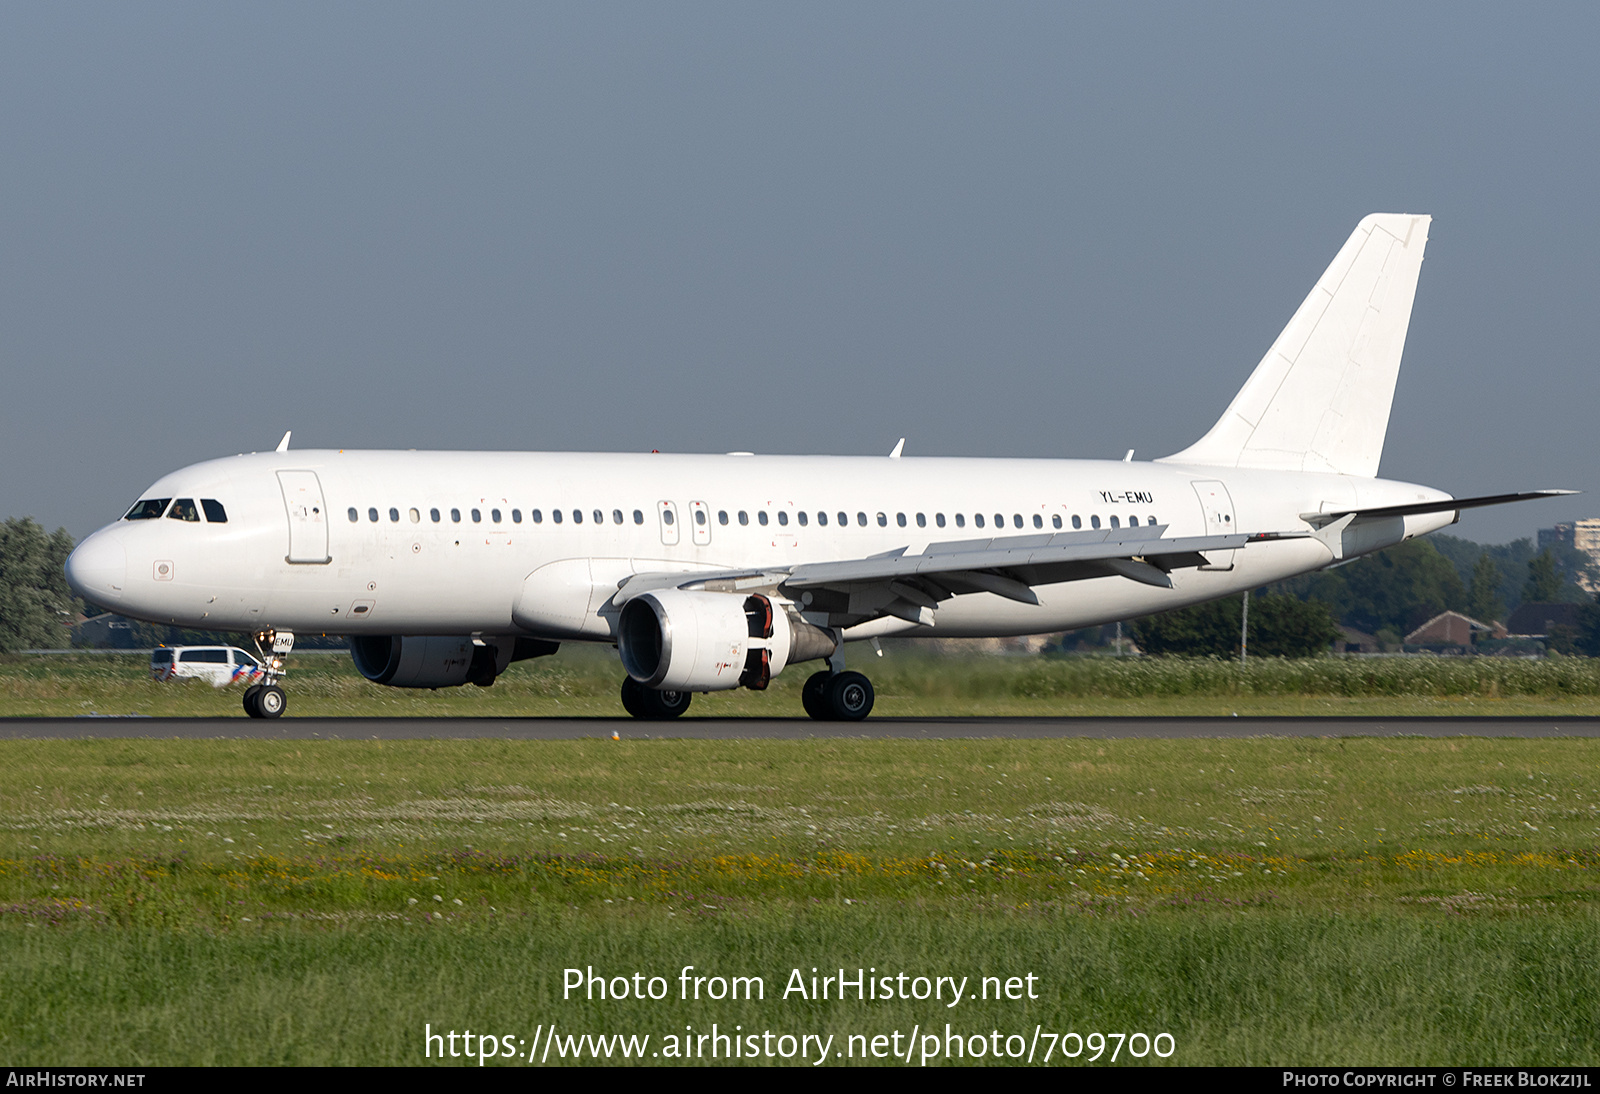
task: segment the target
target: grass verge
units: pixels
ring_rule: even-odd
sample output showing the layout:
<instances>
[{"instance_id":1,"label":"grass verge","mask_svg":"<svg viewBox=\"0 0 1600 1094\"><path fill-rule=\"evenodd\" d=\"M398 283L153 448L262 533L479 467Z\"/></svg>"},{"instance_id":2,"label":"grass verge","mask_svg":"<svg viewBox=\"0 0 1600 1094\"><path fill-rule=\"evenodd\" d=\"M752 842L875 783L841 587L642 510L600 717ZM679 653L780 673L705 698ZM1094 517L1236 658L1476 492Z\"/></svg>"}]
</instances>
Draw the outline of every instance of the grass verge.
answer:
<instances>
[{"instance_id":1,"label":"grass verge","mask_svg":"<svg viewBox=\"0 0 1600 1094\"><path fill-rule=\"evenodd\" d=\"M1242 741L226 742L13 740L0 748L0 1050L15 1063L422 1063L424 1026L505 1037L519 1054L553 1022L565 1033L650 1035L649 1053L712 1027L834 1037L834 1063L856 1037L871 1063L871 1037L928 1030L1031 1039L1035 1033L1170 1033L1177 1063L1593 1063L1600 1048L1598 743L1585 740L1256 740ZM976 996L984 977L1018 978L1018 998L818 1000L783 991L813 970L965 979ZM563 998L565 969L592 967L604 976L662 977L663 1000ZM761 977L764 999L680 999L683 965L706 977Z\"/></svg>"},{"instance_id":2,"label":"grass verge","mask_svg":"<svg viewBox=\"0 0 1600 1094\"><path fill-rule=\"evenodd\" d=\"M852 664L869 672L877 692L876 715L895 717L960 716L1232 715L1304 716L1584 716L1600 714L1600 659L1398 658L1225 661L1146 658L939 657L899 647L879 661L852 650ZM565 648L554 657L515 664L488 689L469 686L433 691L388 688L362 679L346 655L294 654L286 683L292 716L471 717L623 716L618 693L623 672L613 649L581 646ZM0 662L0 716L26 717L105 715L243 717L240 687L215 689L197 681L155 682L149 679L147 654L24 656ZM800 689L813 666L801 665L779 676L767 692L732 691L694 697L693 716L800 717Z\"/></svg>"}]
</instances>

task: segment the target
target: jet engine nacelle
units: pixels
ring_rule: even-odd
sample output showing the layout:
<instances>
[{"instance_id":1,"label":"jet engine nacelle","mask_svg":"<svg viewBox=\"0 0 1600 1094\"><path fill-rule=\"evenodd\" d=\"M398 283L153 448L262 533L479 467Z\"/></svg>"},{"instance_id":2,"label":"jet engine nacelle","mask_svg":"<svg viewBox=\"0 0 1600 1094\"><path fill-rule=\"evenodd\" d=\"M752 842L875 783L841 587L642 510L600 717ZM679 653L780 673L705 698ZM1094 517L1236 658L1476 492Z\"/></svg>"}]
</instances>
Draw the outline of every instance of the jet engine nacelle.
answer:
<instances>
[{"instance_id":1,"label":"jet engine nacelle","mask_svg":"<svg viewBox=\"0 0 1600 1094\"><path fill-rule=\"evenodd\" d=\"M352 658L359 672L369 681L394 687L431 689L472 684L487 686L513 661L554 653L558 644L524 637L501 636L484 638L476 642L470 636L356 636L351 638Z\"/></svg>"},{"instance_id":2,"label":"jet engine nacelle","mask_svg":"<svg viewBox=\"0 0 1600 1094\"><path fill-rule=\"evenodd\" d=\"M648 688L675 691L727 690L741 686L761 690L789 664L831 655L837 647L831 634L801 620L787 601L763 595L669 589L643 593L624 604L618 624L618 647L625 668L633 679Z\"/></svg>"}]
</instances>

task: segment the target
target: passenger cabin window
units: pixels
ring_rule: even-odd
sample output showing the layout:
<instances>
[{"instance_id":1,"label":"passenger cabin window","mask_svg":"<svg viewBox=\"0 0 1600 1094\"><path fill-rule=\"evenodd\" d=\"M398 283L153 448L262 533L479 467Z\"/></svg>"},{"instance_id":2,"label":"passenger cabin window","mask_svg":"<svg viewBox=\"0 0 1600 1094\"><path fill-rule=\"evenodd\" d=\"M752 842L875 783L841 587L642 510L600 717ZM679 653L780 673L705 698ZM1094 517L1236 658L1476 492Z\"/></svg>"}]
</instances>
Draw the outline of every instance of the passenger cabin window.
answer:
<instances>
[{"instance_id":1,"label":"passenger cabin window","mask_svg":"<svg viewBox=\"0 0 1600 1094\"><path fill-rule=\"evenodd\" d=\"M389 519L393 522L398 522L401 517L397 508L391 507L389 510Z\"/></svg>"},{"instance_id":2,"label":"passenger cabin window","mask_svg":"<svg viewBox=\"0 0 1600 1094\"><path fill-rule=\"evenodd\" d=\"M927 523L926 515L920 512L916 514L916 523L919 528L925 528Z\"/></svg>"},{"instance_id":3,"label":"passenger cabin window","mask_svg":"<svg viewBox=\"0 0 1600 1094\"><path fill-rule=\"evenodd\" d=\"M1082 525L1082 521L1079 515L1074 514L1071 519L1071 524L1074 529L1081 529Z\"/></svg>"},{"instance_id":4,"label":"passenger cabin window","mask_svg":"<svg viewBox=\"0 0 1600 1094\"><path fill-rule=\"evenodd\" d=\"M542 523L543 516L541 509L531 509L529 515L533 523L537 524Z\"/></svg>"},{"instance_id":5,"label":"passenger cabin window","mask_svg":"<svg viewBox=\"0 0 1600 1094\"><path fill-rule=\"evenodd\" d=\"M886 513L880 512L876 515L877 522L880 527L887 527L888 521Z\"/></svg>"},{"instance_id":6,"label":"passenger cabin window","mask_svg":"<svg viewBox=\"0 0 1600 1094\"><path fill-rule=\"evenodd\" d=\"M1036 513L1033 517L1033 524L1035 528L1043 528L1043 520L1042 515Z\"/></svg>"},{"instance_id":7,"label":"passenger cabin window","mask_svg":"<svg viewBox=\"0 0 1600 1094\"><path fill-rule=\"evenodd\" d=\"M858 526L865 527L868 525L868 520L867 515L863 512L858 512L857 519Z\"/></svg>"},{"instance_id":8,"label":"passenger cabin window","mask_svg":"<svg viewBox=\"0 0 1600 1094\"><path fill-rule=\"evenodd\" d=\"M898 526L903 528L907 526L907 519L905 513L901 512L896 514L896 522Z\"/></svg>"},{"instance_id":9,"label":"passenger cabin window","mask_svg":"<svg viewBox=\"0 0 1600 1094\"><path fill-rule=\"evenodd\" d=\"M808 524L808 515L804 510L797 512L797 517L799 524L803 527ZM780 524L782 521L782 516L780 513Z\"/></svg>"},{"instance_id":10,"label":"passenger cabin window","mask_svg":"<svg viewBox=\"0 0 1600 1094\"><path fill-rule=\"evenodd\" d=\"M369 507L368 513L369 521L372 522L377 522L379 518L378 511L375 507Z\"/></svg>"},{"instance_id":11,"label":"passenger cabin window","mask_svg":"<svg viewBox=\"0 0 1600 1094\"><path fill-rule=\"evenodd\" d=\"M474 523L479 523L482 519L482 515L480 510L474 507L470 512L471 518Z\"/></svg>"},{"instance_id":12,"label":"passenger cabin window","mask_svg":"<svg viewBox=\"0 0 1600 1094\"><path fill-rule=\"evenodd\" d=\"M169 519L174 519L192 522L199 522L200 518L198 510L193 499L185 498L175 500L168 514Z\"/></svg>"},{"instance_id":13,"label":"passenger cabin window","mask_svg":"<svg viewBox=\"0 0 1600 1094\"><path fill-rule=\"evenodd\" d=\"M201 505L207 521L211 523L227 523L226 511L221 503L215 499L201 499Z\"/></svg>"},{"instance_id":14,"label":"passenger cabin window","mask_svg":"<svg viewBox=\"0 0 1600 1094\"><path fill-rule=\"evenodd\" d=\"M522 513L520 509L514 508L511 511L511 518L513 523L520 524L522 521Z\"/></svg>"},{"instance_id":15,"label":"passenger cabin window","mask_svg":"<svg viewBox=\"0 0 1600 1094\"><path fill-rule=\"evenodd\" d=\"M725 526L729 524L729 514L724 510L719 510L718 515L718 520L719 524Z\"/></svg>"},{"instance_id":16,"label":"passenger cabin window","mask_svg":"<svg viewBox=\"0 0 1600 1094\"><path fill-rule=\"evenodd\" d=\"M594 523L599 524L604 524L604 516L601 510L595 509L592 514Z\"/></svg>"},{"instance_id":17,"label":"passenger cabin window","mask_svg":"<svg viewBox=\"0 0 1600 1094\"><path fill-rule=\"evenodd\" d=\"M788 515L786 511L780 510L777 515L777 519L780 526L787 526L788 522Z\"/></svg>"},{"instance_id":18,"label":"passenger cabin window","mask_svg":"<svg viewBox=\"0 0 1600 1094\"><path fill-rule=\"evenodd\" d=\"M1092 515L1090 519L1092 529L1099 529L1101 526L1101 522L1098 515Z\"/></svg>"},{"instance_id":19,"label":"passenger cabin window","mask_svg":"<svg viewBox=\"0 0 1600 1094\"><path fill-rule=\"evenodd\" d=\"M459 523L461 520L461 514L459 508L451 508L450 513L452 522Z\"/></svg>"},{"instance_id":20,"label":"passenger cabin window","mask_svg":"<svg viewBox=\"0 0 1600 1094\"><path fill-rule=\"evenodd\" d=\"M974 514L974 522L975 526L981 528L985 526L985 517L981 514Z\"/></svg>"},{"instance_id":21,"label":"passenger cabin window","mask_svg":"<svg viewBox=\"0 0 1600 1094\"><path fill-rule=\"evenodd\" d=\"M665 525L672 526L675 522L675 515L672 509L664 507L661 511L661 519Z\"/></svg>"},{"instance_id":22,"label":"passenger cabin window","mask_svg":"<svg viewBox=\"0 0 1600 1094\"><path fill-rule=\"evenodd\" d=\"M1019 528L1019 529L1024 527L1024 521L1021 514L1014 514L1013 519L1014 527Z\"/></svg>"},{"instance_id":23,"label":"passenger cabin window","mask_svg":"<svg viewBox=\"0 0 1600 1094\"><path fill-rule=\"evenodd\" d=\"M432 522L437 523L441 522L441 511L437 508L430 508L430 518Z\"/></svg>"},{"instance_id":24,"label":"passenger cabin window","mask_svg":"<svg viewBox=\"0 0 1600 1094\"><path fill-rule=\"evenodd\" d=\"M142 520L159 518L165 510L171 499L164 498L162 499L144 499L135 504L125 516L125 520Z\"/></svg>"},{"instance_id":25,"label":"passenger cabin window","mask_svg":"<svg viewBox=\"0 0 1600 1094\"><path fill-rule=\"evenodd\" d=\"M705 526L706 522L706 514L704 510L696 509L694 512L694 518L696 525Z\"/></svg>"},{"instance_id":26,"label":"passenger cabin window","mask_svg":"<svg viewBox=\"0 0 1600 1094\"><path fill-rule=\"evenodd\" d=\"M624 524L624 515L620 509L615 509L612 514L614 523L618 525Z\"/></svg>"},{"instance_id":27,"label":"passenger cabin window","mask_svg":"<svg viewBox=\"0 0 1600 1094\"><path fill-rule=\"evenodd\" d=\"M749 522L748 512L744 510L740 510L738 513L738 523L742 526L747 526Z\"/></svg>"},{"instance_id":28,"label":"passenger cabin window","mask_svg":"<svg viewBox=\"0 0 1600 1094\"><path fill-rule=\"evenodd\" d=\"M959 513L955 515L954 519L956 527L960 528L965 526L965 519L964 515Z\"/></svg>"},{"instance_id":29,"label":"passenger cabin window","mask_svg":"<svg viewBox=\"0 0 1600 1094\"><path fill-rule=\"evenodd\" d=\"M1139 518L1136 516L1130 516L1129 521L1129 527L1137 527L1139 524Z\"/></svg>"},{"instance_id":30,"label":"passenger cabin window","mask_svg":"<svg viewBox=\"0 0 1600 1094\"><path fill-rule=\"evenodd\" d=\"M348 510L348 520L353 523L358 522L359 516L357 509L351 506Z\"/></svg>"},{"instance_id":31,"label":"passenger cabin window","mask_svg":"<svg viewBox=\"0 0 1600 1094\"><path fill-rule=\"evenodd\" d=\"M633 512L633 522L637 525L642 525L644 520L642 510L636 509Z\"/></svg>"},{"instance_id":32,"label":"passenger cabin window","mask_svg":"<svg viewBox=\"0 0 1600 1094\"><path fill-rule=\"evenodd\" d=\"M828 523L828 514L825 512L818 512L818 522L819 526L826 526Z\"/></svg>"},{"instance_id":33,"label":"passenger cabin window","mask_svg":"<svg viewBox=\"0 0 1600 1094\"><path fill-rule=\"evenodd\" d=\"M841 527L848 526L848 515L843 512L838 512L838 523Z\"/></svg>"},{"instance_id":34,"label":"passenger cabin window","mask_svg":"<svg viewBox=\"0 0 1600 1094\"><path fill-rule=\"evenodd\" d=\"M502 512L497 508L491 509L491 520L495 523L502 523Z\"/></svg>"},{"instance_id":35,"label":"passenger cabin window","mask_svg":"<svg viewBox=\"0 0 1600 1094\"><path fill-rule=\"evenodd\" d=\"M769 520L768 513L763 510L757 512L757 518L759 526L767 526Z\"/></svg>"},{"instance_id":36,"label":"passenger cabin window","mask_svg":"<svg viewBox=\"0 0 1600 1094\"><path fill-rule=\"evenodd\" d=\"M935 520L937 527L942 528L946 526L946 519L944 513L936 513Z\"/></svg>"},{"instance_id":37,"label":"passenger cabin window","mask_svg":"<svg viewBox=\"0 0 1600 1094\"><path fill-rule=\"evenodd\" d=\"M583 515L582 511L578 509L574 509L572 512L572 519L574 524L581 524L583 521Z\"/></svg>"},{"instance_id":38,"label":"passenger cabin window","mask_svg":"<svg viewBox=\"0 0 1600 1094\"><path fill-rule=\"evenodd\" d=\"M1057 529L1061 529L1063 525L1061 514L1056 514L1052 516L1052 526Z\"/></svg>"},{"instance_id":39,"label":"passenger cabin window","mask_svg":"<svg viewBox=\"0 0 1600 1094\"><path fill-rule=\"evenodd\" d=\"M1114 529L1120 528L1120 522L1117 516L1114 515L1110 517L1110 527Z\"/></svg>"},{"instance_id":40,"label":"passenger cabin window","mask_svg":"<svg viewBox=\"0 0 1600 1094\"><path fill-rule=\"evenodd\" d=\"M409 518L411 523L419 523L421 518L419 510L413 507L409 509Z\"/></svg>"}]
</instances>

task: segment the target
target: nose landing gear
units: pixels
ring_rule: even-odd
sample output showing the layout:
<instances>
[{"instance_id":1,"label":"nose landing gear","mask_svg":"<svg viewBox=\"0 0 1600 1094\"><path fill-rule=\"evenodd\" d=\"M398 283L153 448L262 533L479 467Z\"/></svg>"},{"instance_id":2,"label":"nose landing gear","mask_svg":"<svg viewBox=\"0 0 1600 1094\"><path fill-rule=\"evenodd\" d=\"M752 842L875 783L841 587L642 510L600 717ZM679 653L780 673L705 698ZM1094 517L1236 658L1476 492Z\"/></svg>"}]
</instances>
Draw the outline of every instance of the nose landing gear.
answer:
<instances>
[{"instance_id":1,"label":"nose landing gear","mask_svg":"<svg viewBox=\"0 0 1600 1094\"><path fill-rule=\"evenodd\" d=\"M253 637L264 671L263 681L247 688L243 696L243 707L247 715L253 718L279 718L286 710L286 694L277 684L284 672L284 657L292 650L294 639L293 632L267 630L254 633Z\"/></svg>"},{"instance_id":2,"label":"nose landing gear","mask_svg":"<svg viewBox=\"0 0 1600 1094\"><path fill-rule=\"evenodd\" d=\"M275 718L281 716L286 707L286 697L282 688L275 685L264 685L256 684L247 689L243 698L243 706L249 716L255 718Z\"/></svg>"}]
</instances>

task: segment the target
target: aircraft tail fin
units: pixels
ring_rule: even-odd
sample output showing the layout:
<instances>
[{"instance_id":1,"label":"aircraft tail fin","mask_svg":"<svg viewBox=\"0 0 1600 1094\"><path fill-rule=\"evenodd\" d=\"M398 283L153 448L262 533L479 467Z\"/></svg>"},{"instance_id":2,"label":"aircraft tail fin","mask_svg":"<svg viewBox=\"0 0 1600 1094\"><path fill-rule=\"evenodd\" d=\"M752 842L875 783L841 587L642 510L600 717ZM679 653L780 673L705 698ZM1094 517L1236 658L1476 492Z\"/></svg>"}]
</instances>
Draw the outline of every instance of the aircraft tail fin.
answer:
<instances>
[{"instance_id":1,"label":"aircraft tail fin","mask_svg":"<svg viewBox=\"0 0 1600 1094\"><path fill-rule=\"evenodd\" d=\"M1377 474L1431 217L1423 215L1371 214L1362 220L1217 423L1195 444L1160 461L1211 466L1332 472L1370 477Z\"/></svg>"}]
</instances>

